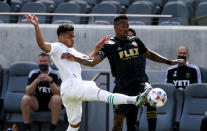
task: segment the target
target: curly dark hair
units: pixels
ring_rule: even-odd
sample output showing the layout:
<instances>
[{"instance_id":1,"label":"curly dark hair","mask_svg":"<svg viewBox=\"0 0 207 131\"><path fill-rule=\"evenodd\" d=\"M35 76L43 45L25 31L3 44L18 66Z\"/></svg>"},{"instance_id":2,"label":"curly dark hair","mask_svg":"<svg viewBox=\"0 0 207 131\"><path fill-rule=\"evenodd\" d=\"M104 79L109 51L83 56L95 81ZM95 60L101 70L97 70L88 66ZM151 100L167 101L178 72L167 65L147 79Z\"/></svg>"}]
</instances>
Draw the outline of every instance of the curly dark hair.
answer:
<instances>
[{"instance_id":1,"label":"curly dark hair","mask_svg":"<svg viewBox=\"0 0 207 131\"><path fill-rule=\"evenodd\" d=\"M60 34L65 33L69 31L74 31L74 29L73 25L69 24L63 24L59 25L59 27L57 29L57 33L58 37Z\"/></svg>"},{"instance_id":2,"label":"curly dark hair","mask_svg":"<svg viewBox=\"0 0 207 131\"><path fill-rule=\"evenodd\" d=\"M115 17L114 18L114 24L120 20L128 20L128 17L125 15L120 15Z\"/></svg>"}]
</instances>

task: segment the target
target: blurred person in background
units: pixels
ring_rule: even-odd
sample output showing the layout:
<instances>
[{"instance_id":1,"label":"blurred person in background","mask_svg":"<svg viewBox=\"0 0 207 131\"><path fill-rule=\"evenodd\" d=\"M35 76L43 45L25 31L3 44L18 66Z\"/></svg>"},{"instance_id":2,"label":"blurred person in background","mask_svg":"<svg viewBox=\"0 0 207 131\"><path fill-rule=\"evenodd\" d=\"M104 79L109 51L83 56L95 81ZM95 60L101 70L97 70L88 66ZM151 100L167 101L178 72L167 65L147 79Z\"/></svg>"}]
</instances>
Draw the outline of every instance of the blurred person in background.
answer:
<instances>
[{"instance_id":1,"label":"blurred person in background","mask_svg":"<svg viewBox=\"0 0 207 131\"><path fill-rule=\"evenodd\" d=\"M40 53L38 57L38 63L39 69L35 69L30 72L28 78L28 82L26 88L26 93L23 97L22 100L21 107L24 123L24 127L23 131L31 131L30 119L31 113L32 110L37 111L51 111L51 122L49 127L49 131L55 131L56 129L56 125L57 125L60 112L61 112L62 102L60 95L60 89L61 79L59 74L57 70L50 68L50 64L51 62L48 54L44 53Z\"/></svg>"}]
</instances>

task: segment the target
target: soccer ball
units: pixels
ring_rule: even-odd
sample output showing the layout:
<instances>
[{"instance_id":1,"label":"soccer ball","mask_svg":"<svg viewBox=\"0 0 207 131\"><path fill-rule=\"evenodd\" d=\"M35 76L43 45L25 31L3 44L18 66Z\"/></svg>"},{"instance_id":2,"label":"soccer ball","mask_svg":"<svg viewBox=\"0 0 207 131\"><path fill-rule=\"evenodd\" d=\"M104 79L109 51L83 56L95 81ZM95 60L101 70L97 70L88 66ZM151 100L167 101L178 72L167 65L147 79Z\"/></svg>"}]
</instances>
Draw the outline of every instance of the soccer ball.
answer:
<instances>
[{"instance_id":1,"label":"soccer ball","mask_svg":"<svg viewBox=\"0 0 207 131\"><path fill-rule=\"evenodd\" d=\"M166 92L162 89L158 88L153 88L155 89L152 89L149 93L147 97L147 100L150 105L150 106L154 107L158 108L156 107L161 107L165 104L167 100L167 96Z\"/></svg>"}]
</instances>

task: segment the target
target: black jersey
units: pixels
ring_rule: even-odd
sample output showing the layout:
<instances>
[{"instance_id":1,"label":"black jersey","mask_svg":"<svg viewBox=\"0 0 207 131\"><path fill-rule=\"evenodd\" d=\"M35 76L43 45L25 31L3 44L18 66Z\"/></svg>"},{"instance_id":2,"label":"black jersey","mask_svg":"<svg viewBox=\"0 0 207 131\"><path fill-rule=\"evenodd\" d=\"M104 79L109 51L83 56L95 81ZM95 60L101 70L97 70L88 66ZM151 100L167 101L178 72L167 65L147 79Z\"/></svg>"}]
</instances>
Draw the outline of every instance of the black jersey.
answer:
<instances>
[{"instance_id":1,"label":"black jersey","mask_svg":"<svg viewBox=\"0 0 207 131\"><path fill-rule=\"evenodd\" d=\"M48 82L39 82L37 85L37 86L35 90L35 94L34 94L37 98L40 104L48 104L49 101L52 95L53 95ZM53 78L54 81L58 87L60 87L61 81L60 76L58 72L58 71L55 70L51 68L50 67L48 75ZM35 69L30 72L28 77L28 81L27 85L30 85L41 73L39 69Z\"/></svg>"},{"instance_id":2,"label":"black jersey","mask_svg":"<svg viewBox=\"0 0 207 131\"><path fill-rule=\"evenodd\" d=\"M176 65L169 68L166 73L167 73L167 77L166 81L167 83L171 83L175 85L176 88L184 88L188 85L192 83L201 83L201 76L199 68L197 66L190 64L186 65L188 66L180 66Z\"/></svg>"},{"instance_id":3,"label":"black jersey","mask_svg":"<svg viewBox=\"0 0 207 131\"><path fill-rule=\"evenodd\" d=\"M114 37L109 40L107 44L106 44L102 47L101 52L103 52L104 57L107 57L109 61L111 69L112 74L115 78L115 83L118 85L127 86L130 82L137 81L144 82L148 81L148 79L145 72L145 61L143 61L143 56L139 55L145 53L147 50L145 46L141 40L139 38L135 37L130 37L125 41L120 40L116 37Z\"/></svg>"}]
</instances>

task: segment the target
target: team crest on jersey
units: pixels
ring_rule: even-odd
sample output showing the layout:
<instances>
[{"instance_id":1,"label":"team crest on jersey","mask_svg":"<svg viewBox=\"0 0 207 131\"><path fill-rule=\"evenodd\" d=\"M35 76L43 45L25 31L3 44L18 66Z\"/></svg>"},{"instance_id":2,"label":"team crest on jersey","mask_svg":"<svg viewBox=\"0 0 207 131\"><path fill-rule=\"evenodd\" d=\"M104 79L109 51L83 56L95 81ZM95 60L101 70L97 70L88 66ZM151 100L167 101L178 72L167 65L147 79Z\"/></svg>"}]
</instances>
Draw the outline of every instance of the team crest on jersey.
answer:
<instances>
[{"instance_id":1,"label":"team crest on jersey","mask_svg":"<svg viewBox=\"0 0 207 131\"><path fill-rule=\"evenodd\" d=\"M186 73L186 78L190 78L190 73Z\"/></svg>"},{"instance_id":2,"label":"team crest on jersey","mask_svg":"<svg viewBox=\"0 0 207 131\"><path fill-rule=\"evenodd\" d=\"M177 77L177 71L174 71L173 77Z\"/></svg>"},{"instance_id":3,"label":"team crest on jersey","mask_svg":"<svg viewBox=\"0 0 207 131\"><path fill-rule=\"evenodd\" d=\"M107 44L112 44L110 45L115 44L115 42L111 40L107 42L109 43Z\"/></svg>"},{"instance_id":4,"label":"team crest on jersey","mask_svg":"<svg viewBox=\"0 0 207 131\"><path fill-rule=\"evenodd\" d=\"M134 40L132 43L133 46L137 47L137 44Z\"/></svg>"}]
</instances>

